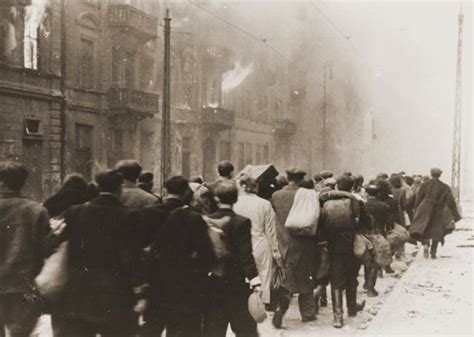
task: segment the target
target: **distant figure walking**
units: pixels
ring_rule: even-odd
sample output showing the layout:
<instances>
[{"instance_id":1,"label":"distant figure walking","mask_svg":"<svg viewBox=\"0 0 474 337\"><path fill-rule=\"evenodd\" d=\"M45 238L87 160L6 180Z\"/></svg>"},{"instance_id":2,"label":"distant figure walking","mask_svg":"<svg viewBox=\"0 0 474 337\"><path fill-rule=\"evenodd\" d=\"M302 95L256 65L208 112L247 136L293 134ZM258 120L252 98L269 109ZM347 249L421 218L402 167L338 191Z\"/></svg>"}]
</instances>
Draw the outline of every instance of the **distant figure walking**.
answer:
<instances>
[{"instance_id":1,"label":"distant figure walking","mask_svg":"<svg viewBox=\"0 0 474 337\"><path fill-rule=\"evenodd\" d=\"M416 196L415 207L416 210L413 221L409 229L411 236L417 240L422 242L424 246L424 255L427 259L430 253L432 259L436 258L438 243L444 243L444 236L450 233L455 228L447 226L453 221L457 222L462 219L458 211L455 200L452 193L451 188L440 180L442 170L434 167L431 171L431 179L422 184ZM430 246L430 239L431 241L431 249Z\"/></svg>"}]
</instances>

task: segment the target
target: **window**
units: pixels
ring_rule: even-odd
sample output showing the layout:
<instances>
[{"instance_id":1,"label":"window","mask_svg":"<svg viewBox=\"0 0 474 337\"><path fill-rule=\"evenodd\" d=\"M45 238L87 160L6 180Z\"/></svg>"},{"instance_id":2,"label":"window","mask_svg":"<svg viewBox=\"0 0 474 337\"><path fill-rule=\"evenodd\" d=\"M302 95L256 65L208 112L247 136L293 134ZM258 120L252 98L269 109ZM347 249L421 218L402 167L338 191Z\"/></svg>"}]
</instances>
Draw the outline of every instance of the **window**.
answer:
<instances>
[{"instance_id":1,"label":"window","mask_svg":"<svg viewBox=\"0 0 474 337\"><path fill-rule=\"evenodd\" d=\"M245 166L245 148L244 143L240 143L239 141L238 146L238 166L240 170L244 168Z\"/></svg>"},{"instance_id":2,"label":"window","mask_svg":"<svg viewBox=\"0 0 474 337\"><path fill-rule=\"evenodd\" d=\"M266 143L263 147L263 162L265 163L269 163L270 159L269 154L269 145L267 144Z\"/></svg>"},{"instance_id":3,"label":"window","mask_svg":"<svg viewBox=\"0 0 474 337\"><path fill-rule=\"evenodd\" d=\"M29 24L25 20L24 37L24 67L31 69L38 70L39 56L39 42L40 26L36 27Z\"/></svg>"},{"instance_id":4,"label":"window","mask_svg":"<svg viewBox=\"0 0 474 337\"><path fill-rule=\"evenodd\" d=\"M81 37L80 61L80 83L82 87L87 88L92 88L94 85L94 41L89 40Z\"/></svg>"},{"instance_id":5,"label":"window","mask_svg":"<svg viewBox=\"0 0 474 337\"><path fill-rule=\"evenodd\" d=\"M258 165L263 163L262 162L263 149L262 145L257 145L256 148L256 161L254 162Z\"/></svg>"},{"instance_id":6,"label":"window","mask_svg":"<svg viewBox=\"0 0 474 337\"><path fill-rule=\"evenodd\" d=\"M118 84L122 83L121 82L121 78L122 60L120 53L120 50L116 48L113 48L112 53L112 79L113 83Z\"/></svg>"},{"instance_id":7,"label":"window","mask_svg":"<svg viewBox=\"0 0 474 337\"><path fill-rule=\"evenodd\" d=\"M76 149L82 149L80 150L91 149L92 147L92 133L93 127L89 125L81 124L76 124L76 130L75 137Z\"/></svg>"},{"instance_id":8,"label":"window","mask_svg":"<svg viewBox=\"0 0 474 337\"><path fill-rule=\"evenodd\" d=\"M231 143L226 141L222 141L220 145L220 151L219 156L220 160L231 160Z\"/></svg>"},{"instance_id":9,"label":"window","mask_svg":"<svg viewBox=\"0 0 474 337\"><path fill-rule=\"evenodd\" d=\"M93 130L93 126L89 125L81 124L75 124L75 152L73 160L74 164L74 170L82 174L87 180L91 180L92 172L92 165L93 161L92 158Z\"/></svg>"},{"instance_id":10,"label":"window","mask_svg":"<svg viewBox=\"0 0 474 337\"><path fill-rule=\"evenodd\" d=\"M154 62L152 58L147 56L143 56L141 60L141 79L140 77L141 84L141 88L144 90L149 90L153 89L154 85L154 71L153 73L154 66Z\"/></svg>"},{"instance_id":11,"label":"window","mask_svg":"<svg viewBox=\"0 0 474 337\"><path fill-rule=\"evenodd\" d=\"M253 144L249 143L247 143L246 146L246 164L253 164Z\"/></svg>"},{"instance_id":12,"label":"window","mask_svg":"<svg viewBox=\"0 0 474 337\"><path fill-rule=\"evenodd\" d=\"M130 88L134 88L135 86L135 55L132 53L127 53L126 57L124 61L125 65L125 82L126 86Z\"/></svg>"},{"instance_id":13,"label":"window","mask_svg":"<svg viewBox=\"0 0 474 337\"><path fill-rule=\"evenodd\" d=\"M184 137L182 141L182 175L187 178L189 178L191 174L191 138L189 137Z\"/></svg>"}]
</instances>

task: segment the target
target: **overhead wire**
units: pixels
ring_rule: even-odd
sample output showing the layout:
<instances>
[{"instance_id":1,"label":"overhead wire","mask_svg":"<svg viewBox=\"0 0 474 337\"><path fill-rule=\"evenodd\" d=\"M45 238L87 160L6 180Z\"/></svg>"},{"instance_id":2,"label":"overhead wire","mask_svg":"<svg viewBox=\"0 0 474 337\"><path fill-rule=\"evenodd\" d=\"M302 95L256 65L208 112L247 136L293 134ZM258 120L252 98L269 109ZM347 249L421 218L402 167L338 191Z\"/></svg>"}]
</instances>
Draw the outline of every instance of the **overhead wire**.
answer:
<instances>
[{"instance_id":1,"label":"overhead wire","mask_svg":"<svg viewBox=\"0 0 474 337\"><path fill-rule=\"evenodd\" d=\"M252 39L262 43L268 48L281 58L285 60L286 62L291 63L291 61L284 54L268 43L268 39L258 36L229 21L213 12L208 10L194 1L190 0L189 3L190 3L204 12L218 20L230 26Z\"/></svg>"}]
</instances>

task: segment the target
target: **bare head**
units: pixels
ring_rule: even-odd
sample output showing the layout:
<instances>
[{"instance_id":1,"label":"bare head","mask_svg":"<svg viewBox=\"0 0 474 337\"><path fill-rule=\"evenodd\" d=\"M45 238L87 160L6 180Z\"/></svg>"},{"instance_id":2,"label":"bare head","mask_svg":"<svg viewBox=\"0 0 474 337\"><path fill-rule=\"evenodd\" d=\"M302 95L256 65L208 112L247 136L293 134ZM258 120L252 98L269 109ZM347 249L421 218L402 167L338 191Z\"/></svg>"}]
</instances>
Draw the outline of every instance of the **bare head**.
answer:
<instances>
[{"instance_id":1,"label":"bare head","mask_svg":"<svg viewBox=\"0 0 474 337\"><path fill-rule=\"evenodd\" d=\"M10 161L0 162L0 186L6 189L11 191L20 192L24 185L28 176L28 172L26 168L22 165L18 163Z\"/></svg>"}]
</instances>

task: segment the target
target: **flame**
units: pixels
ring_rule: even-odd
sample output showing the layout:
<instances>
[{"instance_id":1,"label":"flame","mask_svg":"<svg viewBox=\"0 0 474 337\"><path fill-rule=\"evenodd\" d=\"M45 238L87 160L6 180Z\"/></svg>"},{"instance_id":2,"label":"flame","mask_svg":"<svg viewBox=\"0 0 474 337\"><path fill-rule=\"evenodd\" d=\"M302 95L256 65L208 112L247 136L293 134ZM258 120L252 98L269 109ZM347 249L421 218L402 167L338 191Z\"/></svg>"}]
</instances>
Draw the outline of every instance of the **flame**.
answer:
<instances>
[{"instance_id":1,"label":"flame","mask_svg":"<svg viewBox=\"0 0 474 337\"><path fill-rule=\"evenodd\" d=\"M237 87L246 79L249 74L253 72L253 63L246 66L241 66L243 65L239 62L234 63L234 68L228 71L223 74L222 89L223 92L227 92Z\"/></svg>"},{"instance_id":2,"label":"flame","mask_svg":"<svg viewBox=\"0 0 474 337\"><path fill-rule=\"evenodd\" d=\"M30 5L26 7L25 12L25 54L25 66L32 68L37 68L37 60L35 56L33 56L37 54L37 44L32 43L33 40L37 40L38 36L38 28L42 22L44 17L49 0L32 0Z\"/></svg>"}]
</instances>

